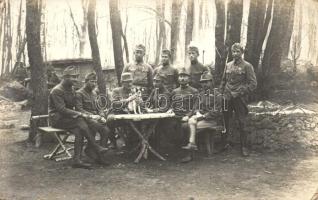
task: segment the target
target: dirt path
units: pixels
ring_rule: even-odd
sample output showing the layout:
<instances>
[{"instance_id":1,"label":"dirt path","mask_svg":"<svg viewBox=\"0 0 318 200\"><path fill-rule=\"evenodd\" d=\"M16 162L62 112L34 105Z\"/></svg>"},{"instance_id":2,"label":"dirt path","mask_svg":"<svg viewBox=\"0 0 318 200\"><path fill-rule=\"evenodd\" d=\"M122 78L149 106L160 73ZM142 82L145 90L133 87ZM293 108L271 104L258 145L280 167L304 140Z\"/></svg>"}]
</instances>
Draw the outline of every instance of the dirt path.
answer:
<instances>
[{"instance_id":1,"label":"dirt path","mask_svg":"<svg viewBox=\"0 0 318 200\"><path fill-rule=\"evenodd\" d=\"M93 170L75 169L70 168L67 161L58 163L41 159L48 150L44 147L39 149L27 148L24 141L28 133L18 130L20 124L25 123L29 114L25 112L7 112L5 118L19 119L15 129L0 129L0 199L107 199L173 199L204 199L218 200L227 199L290 200L309 200L314 193L318 186L318 157L312 153L289 153L285 152L267 153L253 152L249 158L243 158L239 156L237 149L221 154L216 155L210 158L206 158L202 155L198 155L195 162L184 164L179 164L176 159L172 158L165 163L154 159L142 162L138 166L132 163L133 158L117 157L112 160L112 165L105 168L96 166ZM1 121L5 117L1 116Z\"/></svg>"}]
</instances>

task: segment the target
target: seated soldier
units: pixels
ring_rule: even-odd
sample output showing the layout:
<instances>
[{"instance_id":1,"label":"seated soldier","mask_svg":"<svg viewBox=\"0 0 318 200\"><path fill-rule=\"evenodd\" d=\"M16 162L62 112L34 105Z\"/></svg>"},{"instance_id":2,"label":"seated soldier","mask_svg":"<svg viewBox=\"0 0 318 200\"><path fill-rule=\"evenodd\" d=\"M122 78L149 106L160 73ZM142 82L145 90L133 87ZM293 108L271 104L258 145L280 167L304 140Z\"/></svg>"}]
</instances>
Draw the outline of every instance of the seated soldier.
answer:
<instances>
[{"instance_id":1,"label":"seated soldier","mask_svg":"<svg viewBox=\"0 0 318 200\"><path fill-rule=\"evenodd\" d=\"M126 73L122 73L121 78L122 87L118 87L113 90L112 95L112 107L113 113L118 114L129 113L128 106L129 103L137 99L137 96L134 94L132 94L133 82L133 78L131 73L125 72Z\"/></svg>"},{"instance_id":2,"label":"seated soldier","mask_svg":"<svg viewBox=\"0 0 318 200\"><path fill-rule=\"evenodd\" d=\"M63 74L62 81L51 90L49 97L49 113L52 127L65 129L75 135L74 154L73 167L78 168L90 168L91 164L85 163L81 160L81 154L84 140L84 136L92 146L98 155L108 150L104 148L97 144L93 135L91 135L90 130L85 119L90 117L89 115L75 110L75 103L76 97L75 92L73 88L73 84L77 81L78 73L76 73L76 69L71 66L64 69Z\"/></svg>"},{"instance_id":3,"label":"seated soldier","mask_svg":"<svg viewBox=\"0 0 318 200\"><path fill-rule=\"evenodd\" d=\"M187 123L189 119L194 113L194 108L195 102L197 98L198 92L198 90L190 86L189 87L190 78L190 74L185 69L181 69L179 72L178 81L180 85L180 86L172 91L171 98L171 105L172 109L176 116L176 121L175 119L173 123L178 126L176 126L177 130L181 127L182 129L181 133L183 134L187 132L186 129L188 129L188 123ZM182 140L186 137L182 136ZM178 130L177 133L179 133Z\"/></svg>"},{"instance_id":4,"label":"seated soldier","mask_svg":"<svg viewBox=\"0 0 318 200\"><path fill-rule=\"evenodd\" d=\"M216 127L218 123L217 122L222 118L221 107L220 109L221 104L219 100L220 96L218 96L214 89L213 84L213 80L212 75L206 73L201 76L200 81L202 89L199 94L199 101L197 101L196 110L196 114L191 117L188 122L190 130L190 134L189 141L188 145L183 147L183 149L193 150L197 150L196 140L196 136L197 130L205 129L211 127Z\"/></svg>"},{"instance_id":5,"label":"seated soldier","mask_svg":"<svg viewBox=\"0 0 318 200\"><path fill-rule=\"evenodd\" d=\"M112 96L111 111L107 118L107 124L110 129L114 132L115 132L115 128L119 127L124 129L125 131L124 132L131 131L129 130L125 130L127 129L127 125L125 122L121 121L117 122L118 121L112 121L112 114L129 114L128 104L137 99L137 95L132 95L133 82L133 78L132 74L128 72L124 72L121 76L121 80L122 86L120 87L115 88L112 92Z\"/></svg>"},{"instance_id":6,"label":"seated soldier","mask_svg":"<svg viewBox=\"0 0 318 200\"><path fill-rule=\"evenodd\" d=\"M156 75L153 80L154 82L154 88L151 92L149 97L148 98L146 107L146 111L149 113L155 113L162 112L160 113L166 112L169 110L170 106L170 94L167 88L164 86L163 81L161 76L157 75Z\"/></svg>"},{"instance_id":7,"label":"seated soldier","mask_svg":"<svg viewBox=\"0 0 318 200\"><path fill-rule=\"evenodd\" d=\"M97 107L97 103L98 98L96 93L94 89L97 81L95 73L90 73L85 76L85 83L83 87L76 91L76 110L86 114L90 116L90 118L86 118L85 120L92 132L93 136L95 136L97 131L99 133L101 138L100 143L101 146L106 147L107 145L109 132L110 132L109 128L105 125L106 120L102 117L100 112ZM90 143L89 142L86 148L85 147L85 152L87 156L91 157L93 159L98 163L103 164L108 164L100 157L96 156Z\"/></svg>"}]
</instances>

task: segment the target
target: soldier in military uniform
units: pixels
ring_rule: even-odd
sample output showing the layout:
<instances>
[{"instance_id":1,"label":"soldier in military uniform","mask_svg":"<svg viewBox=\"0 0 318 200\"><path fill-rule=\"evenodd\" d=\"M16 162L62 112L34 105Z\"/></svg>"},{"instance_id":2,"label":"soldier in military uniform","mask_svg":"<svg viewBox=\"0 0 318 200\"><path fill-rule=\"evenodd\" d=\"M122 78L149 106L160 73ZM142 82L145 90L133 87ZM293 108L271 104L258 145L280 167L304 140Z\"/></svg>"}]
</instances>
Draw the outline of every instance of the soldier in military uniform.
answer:
<instances>
[{"instance_id":1,"label":"soldier in military uniform","mask_svg":"<svg viewBox=\"0 0 318 200\"><path fill-rule=\"evenodd\" d=\"M160 112L163 113L169 110L170 106L170 94L167 88L165 87L162 76L159 76L160 75L156 74L153 80L154 82L154 88L150 94L149 97L147 101L148 106L147 107L147 112L151 113L152 112L156 113Z\"/></svg>"},{"instance_id":2,"label":"soldier in military uniform","mask_svg":"<svg viewBox=\"0 0 318 200\"><path fill-rule=\"evenodd\" d=\"M171 96L171 107L176 116L175 120L170 122L175 124L175 128L180 132L180 128L181 128L182 138L183 141L185 138L184 134L188 134L188 121L190 117L194 114L194 110L195 102L197 99L198 94L198 90L190 86L189 87L190 78L190 74L184 68L179 71L179 75L178 79L180 86L172 91Z\"/></svg>"},{"instance_id":3,"label":"soldier in military uniform","mask_svg":"<svg viewBox=\"0 0 318 200\"><path fill-rule=\"evenodd\" d=\"M114 113L119 114L128 113L128 103L132 101L137 99L137 97L136 95L132 93L133 83L133 74L131 73L126 72L121 74L121 80L122 86L120 87L115 88L112 93L112 109Z\"/></svg>"},{"instance_id":4,"label":"soldier in military uniform","mask_svg":"<svg viewBox=\"0 0 318 200\"><path fill-rule=\"evenodd\" d=\"M76 80L78 76L74 67L71 66L66 68L63 72L63 77L61 83L55 86L51 91L49 97L49 113L52 126L56 128L60 128L65 129L69 131L75 135L74 154L73 163L73 167L82 168L90 168L91 164L85 163L81 160L81 154L83 145L84 137L90 142L95 151L100 154L108 150L102 147L95 142L95 138L91 135L90 130L85 119L90 117L90 115L77 111L75 109L76 96L73 88L73 84Z\"/></svg>"},{"instance_id":5,"label":"soldier in military uniform","mask_svg":"<svg viewBox=\"0 0 318 200\"><path fill-rule=\"evenodd\" d=\"M154 71L154 76L159 75L161 78L163 82L163 84L169 91L170 92L177 87L178 83L178 70L171 66L170 61L171 57L171 53L169 50L165 49L163 51L162 49L161 59L161 63Z\"/></svg>"},{"instance_id":6,"label":"soldier in military uniform","mask_svg":"<svg viewBox=\"0 0 318 200\"><path fill-rule=\"evenodd\" d=\"M214 88L213 83L213 79L212 75L206 73L201 76L200 82L201 82L202 89L199 94L199 100L196 105L195 109L197 113L191 117L188 122L190 130L190 134L189 141L188 145L183 147L183 149L193 150L197 150L196 139L196 134L197 130L204 129L211 127L215 127L220 123L220 119L222 119L221 105L222 99L221 95Z\"/></svg>"},{"instance_id":7,"label":"soldier in military uniform","mask_svg":"<svg viewBox=\"0 0 318 200\"><path fill-rule=\"evenodd\" d=\"M108 138L110 130L105 124L106 120L100 116L104 113L97 108L97 103L98 97L96 91L94 90L96 86L97 78L95 73L90 73L85 76L85 83L83 87L76 91L76 110L80 112L91 116L91 119L85 119L88 125L92 132L93 136L95 136L97 131L99 133L101 138L100 143L101 146L105 147L107 146ZM89 143L85 149L86 155L92 158L98 163L102 164L106 164L102 158L97 156L93 150L92 145Z\"/></svg>"},{"instance_id":8,"label":"soldier in military uniform","mask_svg":"<svg viewBox=\"0 0 318 200\"><path fill-rule=\"evenodd\" d=\"M243 47L238 43L233 44L231 49L233 57L233 61L227 63L224 72L220 88L227 102L228 110L224 112L224 118L226 131L227 131L223 138L223 142L226 142L229 128L229 121L232 114L234 110L235 116L239 123L240 138L241 144L241 152L243 156L249 156L248 151L246 147L247 137L246 133L244 129L246 118L248 114L248 109L245 98L251 92L256 89L257 84L256 77L254 71L253 66L242 58L243 51Z\"/></svg>"},{"instance_id":9,"label":"soldier in military uniform","mask_svg":"<svg viewBox=\"0 0 318 200\"><path fill-rule=\"evenodd\" d=\"M190 81L190 86L195 88L197 89L201 89L200 78L203 73L210 73L209 68L205 66L201 63L198 61L199 51L198 47L194 46L195 45L190 45L188 48L188 56L190 60L190 65L189 70L191 78Z\"/></svg>"},{"instance_id":10,"label":"soldier in military uniform","mask_svg":"<svg viewBox=\"0 0 318 200\"><path fill-rule=\"evenodd\" d=\"M115 88L112 92L111 114L107 116L107 124L114 133L115 128L119 127L123 129L124 129L125 132L129 132L132 130L127 129L127 125L125 122L121 121L117 122L118 121L112 121L112 118L113 114L127 114L129 113L128 104L133 101L138 101L138 97L134 94L132 93L133 85L133 77L132 73L124 72L121 76L121 80L122 86L120 87ZM128 137L132 137L132 134L128 134Z\"/></svg>"},{"instance_id":11,"label":"soldier in military uniform","mask_svg":"<svg viewBox=\"0 0 318 200\"><path fill-rule=\"evenodd\" d=\"M123 70L123 72L130 72L133 76L133 85L140 87L143 91L143 96L147 97L153 86L153 70L151 66L145 63L143 59L145 54L145 46L141 44L140 44L138 45L137 45L134 51L134 63L131 63L126 66Z\"/></svg>"}]
</instances>

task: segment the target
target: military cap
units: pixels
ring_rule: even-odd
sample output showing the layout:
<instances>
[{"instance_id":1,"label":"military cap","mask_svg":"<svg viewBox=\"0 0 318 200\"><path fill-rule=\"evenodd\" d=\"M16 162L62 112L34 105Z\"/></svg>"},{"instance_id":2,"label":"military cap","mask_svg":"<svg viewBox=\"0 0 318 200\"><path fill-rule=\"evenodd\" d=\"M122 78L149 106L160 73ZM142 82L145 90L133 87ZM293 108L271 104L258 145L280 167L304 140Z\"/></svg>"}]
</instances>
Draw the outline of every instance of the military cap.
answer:
<instances>
[{"instance_id":1,"label":"military cap","mask_svg":"<svg viewBox=\"0 0 318 200\"><path fill-rule=\"evenodd\" d=\"M122 72L121 78L121 82L132 81L133 81L133 77L131 73L127 72L123 73Z\"/></svg>"},{"instance_id":2,"label":"military cap","mask_svg":"<svg viewBox=\"0 0 318 200\"><path fill-rule=\"evenodd\" d=\"M199 54L199 50L197 46L193 45L189 45L188 48L189 53L191 51L197 52L195 53Z\"/></svg>"},{"instance_id":3,"label":"military cap","mask_svg":"<svg viewBox=\"0 0 318 200\"><path fill-rule=\"evenodd\" d=\"M162 55L165 54L169 56L170 58L171 56L171 51L167 49L163 49L161 53Z\"/></svg>"},{"instance_id":4,"label":"military cap","mask_svg":"<svg viewBox=\"0 0 318 200\"><path fill-rule=\"evenodd\" d=\"M96 74L92 72L92 73L87 74L85 77L85 81L92 80L97 80L97 78Z\"/></svg>"},{"instance_id":5,"label":"military cap","mask_svg":"<svg viewBox=\"0 0 318 200\"><path fill-rule=\"evenodd\" d=\"M142 44L138 44L137 46L136 44L135 51L138 50L140 50L144 52L146 51L146 49L144 45Z\"/></svg>"},{"instance_id":6,"label":"military cap","mask_svg":"<svg viewBox=\"0 0 318 200\"><path fill-rule=\"evenodd\" d=\"M190 76L190 74L185 68L181 68L178 73L180 75L186 75Z\"/></svg>"},{"instance_id":7,"label":"military cap","mask_svg":"<svg viewBox=\"0 0 318 200\"><path fill-rule=\"evenodd\" d=\"M200 78L200 82L207 81L212 81L213 78L211 74L209 73L203 73Z\"/></svg>"},{"instance_id":8,"label":"military cap","mask_svg":"<svg viewBox=\"0 0 318 200\"><path fill-rule=\"evenodd\" d=\"M241 50L239 51L243 52L243 46L239 43L234 43L231 48L233 50Z\"/></svg>"},{"instance_id":9,"label":"military cap","mask_svg":"<svg viewBox=\"0 0 318 200\"><path fill-rule=\"evenodd\" d=\"M65 70L64 68L63 75L64 76L80 75L79 74L77 71L77 68L74 66L68 66Z\"/></svg>"}]
</instances>

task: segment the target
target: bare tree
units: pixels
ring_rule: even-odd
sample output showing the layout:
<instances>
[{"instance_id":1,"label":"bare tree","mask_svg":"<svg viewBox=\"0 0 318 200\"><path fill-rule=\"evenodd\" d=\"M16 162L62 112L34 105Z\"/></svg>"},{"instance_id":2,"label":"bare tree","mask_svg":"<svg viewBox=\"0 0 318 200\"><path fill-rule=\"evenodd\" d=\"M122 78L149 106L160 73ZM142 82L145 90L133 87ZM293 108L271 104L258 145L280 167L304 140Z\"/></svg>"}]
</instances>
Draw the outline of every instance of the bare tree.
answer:
<instances>
[{"instance_id":1,"label":"bare tree","mask_svg":"<svg viewBox=\"0 0 318 200\"><path fill-rule=\"evenodd\" d=\"M185 41L185 56L187 53L187 48L190 43L192 39L193 28L194 18L194 0L188 0L187 3L187 17L186 24ZM185 58L186 60L186 57Z\"/></svg>"},{"instance_id":2,"label":"bare tree","mask_svg":"<svg viewBox=\"0 0 318 200\"><path fill-rule=\"evenodd\" d=\"M227 17L227 28L226 41L225 43L227 47L228 59L228 60L232 60L232 57L230 49L233 44L237 42L240 42L241 33L241 29L243 13L243 0L229 0L228 4Z\"/></svg>"},{"instance_id":3,"label":"bare tree","mask_svg":"<svg viewBox=\"0 0 318 200\"><path fill-rule=\"evenodd\" d=\"M290 43L292 35L293 30L294 20L295 0L289 0L284 5L284 9L282 9L282 15L288 19L285 20L288 20L287 25L285 31L285 35L282 39L282 51L283 49L282 55L282 59L287 59L288 57L290 47Z\"/></svg>"},{"instance_id":4,"label":"bare tree","mask_svg":"<svg viewBox=\"0 0 318 200\"><path fill-rule=\"evenodd\" d=\"M118 84L120 85L121 74L124 66L123 57L122 45L121 40L123 31L122 30L122 24L118 7L118 0L109 0L110 20L111 27L112 31L113 47L115 65L116 75L117 73Z\"/></svg>"},{"instance_id":5,"label":"bare tree","mask_svg":"<svg viewBox=\"0 0 318 200\"><path fill-rule=\"evenodd\" d=\"M273 0L269 0L265 1L261 0L250 1L250 5L248 22L247 41L245 54L244 56L246 60L250 62L253 66L255 70L256 74L258 71L258 67L260 59L262 48L265 38L269 25L271 17Z\"/></svg>"},{"instance_id":6,"label":"bare tree","mask_svg":"<svg viewBox=\"0 0 318 200\"><path fill-rule=\"evenodd\" d=\"M289 22L289 16L290 18L289 12L286 11L286 9L290 9L290 7L285 5L289 5L291 0L283 0L279 1L275 1L274 4L274 12L272 21L272 25L267 42L263 60L262 65L262 71L264 76L266 76L271 72L276 72L280 70L280 65L283 53L283 48L285 47L282 42L286 36L286 30L288 30Z\"/></svg>"},{"instance_id":7,"label":"bare tree","mask_svg":"<svg viewBox=\"0 0 318 200\"><path fill-rule=\"evenodd\" d=\"M215 77L217 78L216 83L219 84L221 79L218 77L221 77L224 69L227 55L226 53L225 38L225 2L222 0L215 0L216 10L216 14L217 20L216 18L215 35L215 70L216 74Z\"/></svg>"},{"instance_id":8,"label":"bare tree","mask_svg":"<svg viewBox=\"0 0 318 200\"><path fill-rule=\"evenodd\" d=\"M76 22L74 16L71 6L68 1L67 1L71 18L77 34L77 36L79 40L79 55L81 58L84 54L84 52L86 41L87 25L88 23L87 16L89 0L81 0L83 16L82 22L79 27Z\"/></svg>"},{"instance_id":9,"label":"bare tree","mask_svg":"<svg viewBox=\"0 0 318 200\"><path fill-rule=\"evenodd\" d=\"M159 62L160 50L164 48L166 48L166 38L165 19L165 13L164 15L165 7L165 0L157 0L156 3L156 16L157 24L156 28L157 32L159 32L160 33L156 34L157 38L156 49L155 64L157 65Z\"/></svg>"},{"instance_id":10,"label":"bare tree","mask_svg":"<svg viewBox=\"0 0 318 200\"><path fill-rule=\"evenodd\" d=\"M28 56L31 69L31 79L30 86L32 90L33 95L32 99L31 114L32 116L39 115L43 115L48 113L48 100L47 77L47 70L43 62L41 50L40 31L41 33L41 0L26 0L26 28L27 42ZM31 123L31 128L29 134L29 142L33 142L35 135L35 128ZM45 121L40 120L37 125L46 125Z\"/></svg>"},{"instance_id":11,"label":"bare tree","mask_svg":"<svg viewBox=\"0 0 318 200\"><path fill-rule=\"evenodd\" d=\"M179 40L180 24L181 11L182 7L182 2L184 1L178 0L172 0L171 26L171 30L170 47L172 55L171 59L172 63L175 61L177 53L177 44Z\"/></svg>"},{"instance_id":12,"label":"bare tree","mask_svg":"<svg viewBox=\"0 0 318 200\"><path fill-rule=\"evenodd\" d=\"M99 92L102 94L106 94L106 83L102 69L100 57L100 54L98 45L96 31L95 22L96 4L96 0L90 0L89 2L87 15L88 27L89 41L90 41L92 60L93 58L93 64L94 70L97 76L97 81Z\"/></svg>"}]
</instances>

